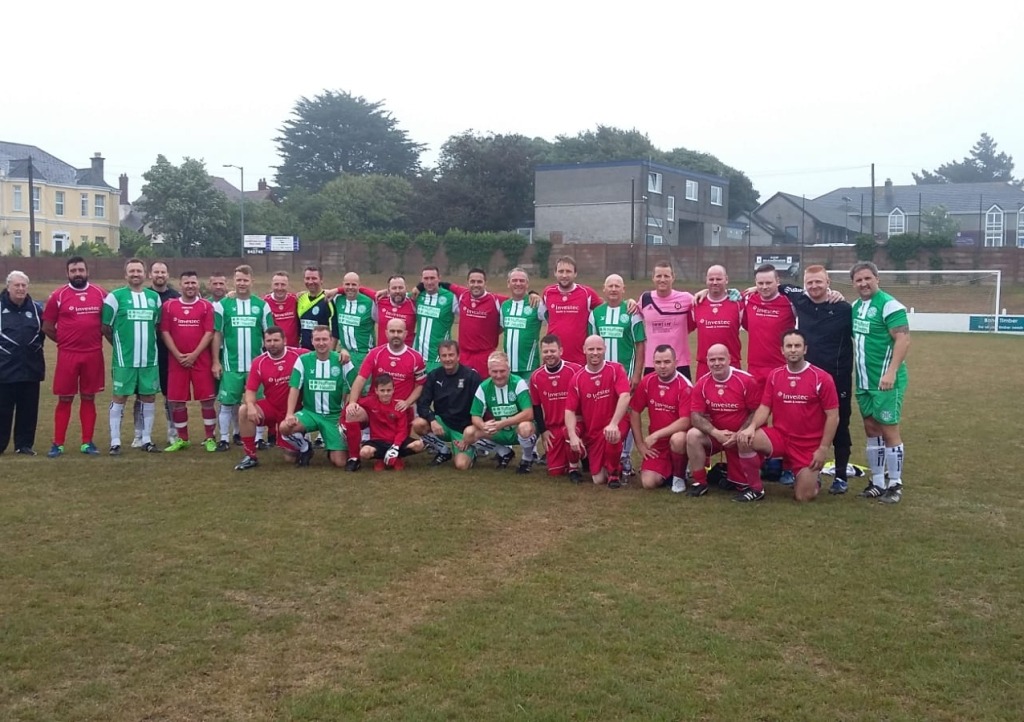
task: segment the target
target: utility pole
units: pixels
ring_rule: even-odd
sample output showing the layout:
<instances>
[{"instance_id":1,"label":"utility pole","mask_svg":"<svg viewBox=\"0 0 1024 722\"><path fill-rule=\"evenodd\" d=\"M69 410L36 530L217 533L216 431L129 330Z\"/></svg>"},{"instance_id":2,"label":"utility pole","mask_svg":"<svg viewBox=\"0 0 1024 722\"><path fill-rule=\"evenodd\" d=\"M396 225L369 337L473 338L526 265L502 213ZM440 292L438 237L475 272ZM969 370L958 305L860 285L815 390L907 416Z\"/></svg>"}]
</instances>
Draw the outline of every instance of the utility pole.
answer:
<instances>
[{"instance_id":1,"label":"utility pole","mask_svg":"<svg viewBox=\"0 0 1024 722\"><path fill-rule=\"evenodd\" d=\"M36 236L35 225L34 192L34 185L32 156L28 156L28 191L30 211L30 235L29 239L30 253L30 257L34 257L38 254L36 253L35 234Z\"/></svg>"}]
</instances>

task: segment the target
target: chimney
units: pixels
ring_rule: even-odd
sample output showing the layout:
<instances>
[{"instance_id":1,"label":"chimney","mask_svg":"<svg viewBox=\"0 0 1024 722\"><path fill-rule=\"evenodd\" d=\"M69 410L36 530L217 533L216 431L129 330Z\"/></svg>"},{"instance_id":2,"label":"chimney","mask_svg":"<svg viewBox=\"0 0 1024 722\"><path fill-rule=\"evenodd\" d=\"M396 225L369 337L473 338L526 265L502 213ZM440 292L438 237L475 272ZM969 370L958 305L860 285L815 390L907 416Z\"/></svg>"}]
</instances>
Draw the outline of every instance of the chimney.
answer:
<instances>
[{"instance_id":1,"label":"chimney","mask_svg":"<svg viewBox=\"0 0 1024 722\"><path fill-rule=\"evenodd\" d=\"M91 164L93 173L98 175L101 180L104 178L104 160L105 160L100 152L96 152L91 160Z\"/></svg>"},{"instance_id":2,"label":"chimney","mask_svg":"<svg viewBox=\"0 0 1024 722\"><path fill-rule=\"evenodd\" d=\"M267 191L268 189L267 184L265 178L261 178L258 182L258 186L257 191Z\"/></svg>"},{"instance_id":3,"label":"chimney","mask_svg":"<svg viewBox=\"0 0 1024 722\"><path fill-rule=\"evenodd\" d=\"M893 184L891 180L887 178L885 182L884 191L884 197L886 205L891 209L894 205L894 199Z\"/></svg>"},{"instance_id":4,"label":"chimney","mask_svg":"<svg viewBox=\"0 0 1024 722\"><path fill-rule=\"evenodd\" d=\"M119 177L120 199L120 205L130 205L129 197L128 182L128 177L126 173L122 173Z\"/></svg>"}]
</instances>

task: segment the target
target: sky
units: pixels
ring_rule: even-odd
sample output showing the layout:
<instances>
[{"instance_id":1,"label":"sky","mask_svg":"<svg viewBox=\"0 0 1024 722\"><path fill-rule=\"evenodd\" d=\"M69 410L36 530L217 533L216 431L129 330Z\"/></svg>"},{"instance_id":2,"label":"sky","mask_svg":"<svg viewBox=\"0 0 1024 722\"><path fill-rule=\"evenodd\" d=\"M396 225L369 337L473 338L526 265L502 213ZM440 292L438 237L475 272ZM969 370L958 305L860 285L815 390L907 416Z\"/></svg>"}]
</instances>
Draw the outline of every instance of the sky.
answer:
<instances>
[{"instance_id":1,"label":"sky","mask_svg":"<svg viewBox=\"0 0 1024 722\"><path fill-rule=\"evenodd\" d=\"M981 0L945 11L939 5L873 0L843 4L799 1L707 3L653 0L633 4L521 0L515 3L446 2L316 3L300 0L277 4L181 0L173 4L50 0L41 16L39 4L18 3L4 10L4 83L0 90L0 141L33 144L77 167L86 167L95 151L106 157L106 181L116 187L120 173L129 175L131 199L136 198L158 153L177 164L186 156L205 160L208 171L239 186L240 172L223 164L243 166L247 191L262 177L272 184L279 159L274 138L299 98L339 89L385 104L411 139L429 146L421 161L430 166L447 137L469 130L549 138L606 125L644 131L661 150L680 146L710 153L750 176L763 201L779 190L814 197L839 187L870 185L870 164L876 164L876 183L911 184L911 172L964 157L984 131L1018 161L1017 176L1024 176L1024 79L1020 60L1024 2Z\"/></svg>"}]
</instances>

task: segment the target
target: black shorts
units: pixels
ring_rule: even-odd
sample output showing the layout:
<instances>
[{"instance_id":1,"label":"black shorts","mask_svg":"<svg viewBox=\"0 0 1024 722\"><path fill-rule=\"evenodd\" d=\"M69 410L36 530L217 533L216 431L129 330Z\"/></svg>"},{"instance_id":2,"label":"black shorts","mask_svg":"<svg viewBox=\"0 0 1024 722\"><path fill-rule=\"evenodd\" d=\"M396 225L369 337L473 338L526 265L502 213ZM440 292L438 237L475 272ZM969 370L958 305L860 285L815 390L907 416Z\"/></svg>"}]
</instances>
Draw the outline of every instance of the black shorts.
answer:
<instances>
[{"instance_id":1,"label":"black shorts","mask_svg":"<svg viewBox=\"0 0 1024 722\"><path fill-rule=\"evenodd\" d=\"M361 443L361 446L372 446L375 450L374 459L383 459L386 452L392 447L392 442L378 439L369 439ZM399 457L410 456L413 452L409 451L408 446L416 440L411 436L406 438L399 447Z\"/></svg>"},{"instance_id":2,"label":"black shorts","mask_svg":"<svg viewBox=\"0 0 1024 722\"><path fill-rule=\"evenodd\" d=\"M677 372L684 376L689 380L692 381L691 373L689 364L682 366L677 366ZM654 367L645 367L644 372L645 376L655 371Z\"/></svg>"}]
</instances>

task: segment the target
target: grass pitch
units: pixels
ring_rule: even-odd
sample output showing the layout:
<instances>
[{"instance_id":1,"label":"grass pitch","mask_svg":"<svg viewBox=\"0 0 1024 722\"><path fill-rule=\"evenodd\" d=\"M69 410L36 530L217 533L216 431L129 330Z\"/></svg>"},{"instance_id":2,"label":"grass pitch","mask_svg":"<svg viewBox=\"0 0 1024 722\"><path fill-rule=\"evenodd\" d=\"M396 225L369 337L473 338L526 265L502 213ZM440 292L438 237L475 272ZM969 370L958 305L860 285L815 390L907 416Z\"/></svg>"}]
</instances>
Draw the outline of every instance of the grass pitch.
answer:
<instances>
[{"instance_id":1,"label":"grass pitch","mask_svg":"<svg viewBox=\"0 0 1024 722\"><path fill-rule=\"evenodd\" d=\"M1024 392L1024 375L1017 372L1023 340L1006 336L914 334L906 408L907 473L904 502L893 508L848 496L797 506L784 488L769 483L767 500L751 509L716 493L697 500L631 487L614 491L547 478L540 469L525 477L493 470L486 459L471 473L432 470L418 457L404 474L336 471L321 454L310 469L295 469L270 452L256 471L233 472L240 453L210 454L196 448L176 455L86 458L73 451L56 460L5 455L0 460L0 720L279 720L392 719L1019 720L1024 704L1024 619L1021 614L1024 498L1017 486L1024 455L1016 412ZM52 401L45 393L38 450L47 448ZM97 443L106 444L103 398ZM861 461L863 435L856 431L854 461ZM77 446L76 418L67 448Z\"/></svg>"}]
</instances>

